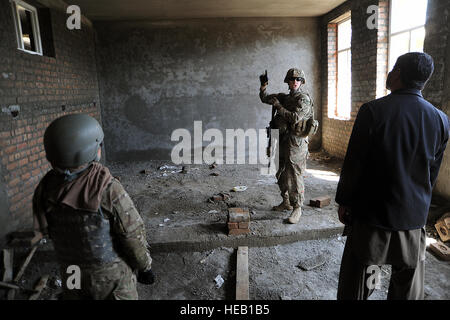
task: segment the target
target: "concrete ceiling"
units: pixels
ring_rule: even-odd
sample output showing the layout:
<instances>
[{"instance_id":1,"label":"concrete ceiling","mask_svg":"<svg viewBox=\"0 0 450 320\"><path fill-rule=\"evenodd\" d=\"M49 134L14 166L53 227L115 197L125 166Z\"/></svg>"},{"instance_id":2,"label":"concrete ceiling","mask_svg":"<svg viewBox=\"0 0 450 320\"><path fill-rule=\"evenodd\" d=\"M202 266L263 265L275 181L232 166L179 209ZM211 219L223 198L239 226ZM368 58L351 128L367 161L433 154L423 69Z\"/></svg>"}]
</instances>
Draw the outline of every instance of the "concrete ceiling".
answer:
<instances>
[{"instance_id":1,"label":"concrete ceiling","mask_svg":"<svg viewBox=\"0 0 450 320\"><path fill-rule=\"evenodd\" d=\"M227 0L93 0L71 0L66 3L75 4L79 6L83 15L94 21L105 20L130 20L153 19L169 19L243 17L311 17L323 15L344 2L346 0Z\"/></svg>"}]
</instances>

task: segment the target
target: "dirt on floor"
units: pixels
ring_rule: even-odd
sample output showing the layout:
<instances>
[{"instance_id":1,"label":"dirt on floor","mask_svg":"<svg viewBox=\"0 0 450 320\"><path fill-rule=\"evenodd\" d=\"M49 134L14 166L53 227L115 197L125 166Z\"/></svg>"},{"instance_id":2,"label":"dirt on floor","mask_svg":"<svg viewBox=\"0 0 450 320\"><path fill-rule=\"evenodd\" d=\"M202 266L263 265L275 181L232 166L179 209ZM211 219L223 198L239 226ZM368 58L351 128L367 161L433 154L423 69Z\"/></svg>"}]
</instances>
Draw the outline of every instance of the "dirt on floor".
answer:
<instances>
[{"instance_id":1,"label":"dirt on floor","mask_svg":"<svg viewBox=\"0 0 450 320\"><path fill-rule=\"evenodd\" d=\"M290 212L271 212L270 208L282 201L274 176L260 175L261 166L241 165L193 165L184 167L161 161L147 161L148 162L109 163L108 166L114 176L118 177L134 201L145 222L149 244L161 243L152 249L153 267L157 279L154 285L138 285L140 300L169 300L219 300L235 298L236 271L236 247L221 245L205 250L206 245L196 242L196 234L181 234L185 232L195 232L195 227L202 226L202 234L211 234L204 243L220 243L220 235L226 234L227 207L247 207L252 214L252 219L269 225L287 218ZM238 241L247 241L253 237L262 236L259 245L249 247L249 262L250 298L266 300L298 300L335 299L341 258L346 238L336 232L322 237L296 241L275 243L279 234L261 236L259 229L255 229L252 233L244 237L237 237ZM334 200L341 162L322 153L311 153L305 178L305 194L304 215L299 224L311 217L336 221L337 205ZM43 274L50 274L47 288L42 293L40 299L56 299L61 289L60 274L50 240L40 246L20 282L23 287L32 288ZM425 278L425 299L450 299L450 262L441 261L427 251ZM427 226L428 236L438 238L433 226L435 220L445 208L445 203L434 201L430 210L431 218ZM370 299L385 299L391 267L385 265L382 270L382 285L380 290L376 290ZM310 199L328 194L332 200L330 205L321 209L308 206ZM29 248L16 248L14 263L16 273L28 253ZM231 199L224 201L209 201L213 194L229 193ZM163 241L176 243L176 250L164 250ZM247 190L240 192L229 191L236 186L246 186ZM16 299L27 299L28 295L19 291ZM310 270L301 269L305 265L318 264ZM296 227L286 224L285 228ZM319 226L311 224L311 228Z\"/></svg>"}]
</instances>

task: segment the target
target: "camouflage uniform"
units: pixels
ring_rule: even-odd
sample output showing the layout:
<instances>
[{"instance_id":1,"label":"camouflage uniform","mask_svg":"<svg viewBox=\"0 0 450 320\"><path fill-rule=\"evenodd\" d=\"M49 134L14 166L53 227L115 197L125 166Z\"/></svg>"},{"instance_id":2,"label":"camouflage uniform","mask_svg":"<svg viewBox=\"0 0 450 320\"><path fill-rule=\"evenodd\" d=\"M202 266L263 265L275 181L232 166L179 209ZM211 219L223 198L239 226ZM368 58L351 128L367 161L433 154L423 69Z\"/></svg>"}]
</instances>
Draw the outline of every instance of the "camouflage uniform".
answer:
<instances>
[{"instance_id":1,"label":"camouflage uniform","mask_svg":"<svg viewBox=\"0 0 450 320\"><path fill-rule=\"evenodd\" d=\"M65 193L60 191L68 188L67 181L63 179L62 175L54 170L49 171L36 188L33 199L33 211L35 219L35 230L41 232L44 236L49 235L53 240L58 261L60 265L64 290L62 299L115 299L119 300L138 299L135 270L146 271L151 269L152 260L148 251L144 225L143 221L135 207L132 200L118 180L111 176L108 169L96 162L86 171L95 170L101 170L104 185L99 194L99 210L91 212L83 208L83 201L79 202L61 201ZM67 267L73 264L79 266L81 270L81 289L67 289L67 278L71 275L66 273ZM76 178L69 189L77 187L78 180L82 178ZM92 189L97 187L97 181L93 184L87 186Z\"/></svg>"},{"instance_id":2,"label":"camouflage uniform","mask_svg":"<svg viewBox=\"0 0 450 320\"><path fill-rule=\"evenodd\" d=\"M281 105L273 119L271 127L275 129L279 129L279 167L277 171L276 176L283 200L289 200L290 204L295 208L302 207L304 200L304 186L303 175L306 169L306 161L309 155L308 148L308 139L307 120L312 117L313 109L313 103L308 93L300 89L296 90L290 90L290 94L281 93L268 95L265 87L260 90L260 98L263 103L273 104L273 98L277 98Z\"/></svg>"}]
</instances>

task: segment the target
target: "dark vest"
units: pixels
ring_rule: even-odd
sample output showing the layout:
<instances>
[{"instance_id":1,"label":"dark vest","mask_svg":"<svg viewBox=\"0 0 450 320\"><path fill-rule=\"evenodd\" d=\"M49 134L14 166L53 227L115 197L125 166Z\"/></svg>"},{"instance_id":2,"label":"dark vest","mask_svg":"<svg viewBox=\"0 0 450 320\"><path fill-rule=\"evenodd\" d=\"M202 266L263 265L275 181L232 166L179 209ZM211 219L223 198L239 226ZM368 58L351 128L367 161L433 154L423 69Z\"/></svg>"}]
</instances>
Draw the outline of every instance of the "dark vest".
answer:
<instances>
[{"instance_id":1,"label":"dark vest","mask_svg":"<svg viewBox=\"0 0 450 320\"><path fill-rule=\"evenodd\" d=\"M119 258L113 247L113 240L110 231L110 222L102 214L101 209L97 212L93 212L77 210L65 205L57 204L52 204L49 212L45 213L48 224L49 235L53 241L58 260L61 264L65 264L69 265L73 264L78 265L103 265L120 259Z\"/></svg>"}]
</instances>

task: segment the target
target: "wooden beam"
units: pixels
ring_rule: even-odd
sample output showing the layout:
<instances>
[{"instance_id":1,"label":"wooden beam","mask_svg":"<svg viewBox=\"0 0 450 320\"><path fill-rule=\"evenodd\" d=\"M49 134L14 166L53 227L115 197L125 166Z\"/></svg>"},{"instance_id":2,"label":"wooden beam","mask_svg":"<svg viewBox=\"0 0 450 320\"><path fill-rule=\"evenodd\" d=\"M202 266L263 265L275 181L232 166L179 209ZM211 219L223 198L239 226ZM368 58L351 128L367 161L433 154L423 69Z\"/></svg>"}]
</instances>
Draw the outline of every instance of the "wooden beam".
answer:
<instances>
[{"instance_id":1,"label":"wooden beam","mask_svg":"<svg viewBox=\"0 0 450 320\"><path fill-rule=\"evenodd\" d=\"M13 262L14 250L12 249L3 249L3 260L4 272L2 280L6 282L12 281L13 277Z\"/></svg>"},{"instance_id":2,"label":"wooden beam","mask_svg":"<svg viewBox=\"0 0 450 320\"><path fill-rule=\"evenodd\" d=\"M248 247L238 247L237 256L237 261L236 282L236 300L249 300L249 282L248 259Z\"/></svg>"},{"instance_id":3,"label":"wooden beam","mask_svg":"<svg viewBox=\"0 0 450 320\"><path fill-rule=\"evenodd\" d=\"M42 276L38 283L35 287L34 289L36 292L29 297L29 300L37 300L39 297L41 293L46 286L47 282L49 278L49 275L45 275L43 276Z\"/></svg>"},{"instance_id":4,"label":"wooden beam","mask_svg":"<svg viewBox=\"0 0 450 320\"><path fill-rule=\"evenodd\" d=\"M5 282L1 281L0 282L0 287L8 288L14 290L23 290L25 292L35 293L35 290L31 290L20 286L15 284Z\"/></svg>"},{"instance_id":5,"label":"wooden beam","mask_svg":"<svg viewBox=\"0 0 450 320\"><path fill-rule=\"evenodd\" d=\"M38 245L34 246L26 258L14 280L16 283L20 280L24 273L34 254L37 249Z\"/></svg>"},{"instance_id":6,"label":"wooden beam","mask_svg":"<svg viewBox=\"0 0 450 320\"><path fill-rule=\"evenodd\" d=\"M2 287L12 289L18 290L22 288L17 285L1 281L0 282L0 287Z\"/></svg>"},{"instance_id":7,"label":"wooden beam","mask_svg":"<svg viewBox=\"0 0 450 320\"><path fill-rule=\"evenodd\" d=\"M37 249L38 245L35 245L30 252L26 258L14 280L15 283L18 283L21 278L32 258L34 254ZM8 291L7 296L7 300L14 300L15 296L15 289L12 289Z\"/></svg>"}]
</instances>

